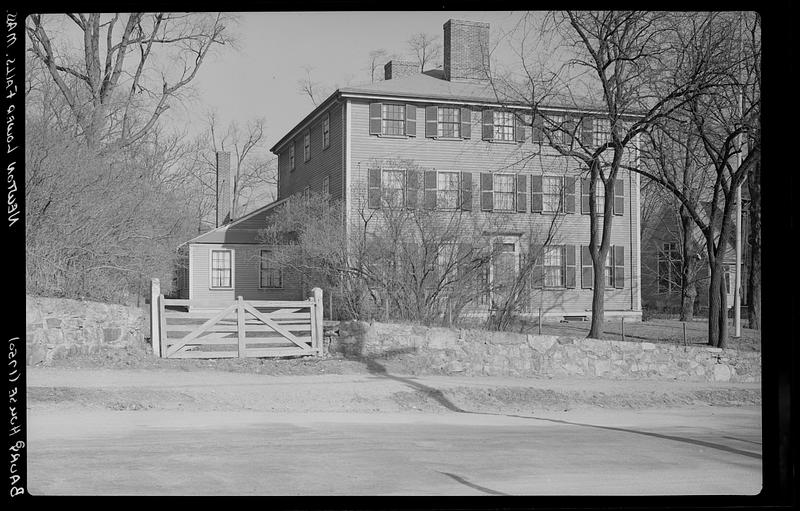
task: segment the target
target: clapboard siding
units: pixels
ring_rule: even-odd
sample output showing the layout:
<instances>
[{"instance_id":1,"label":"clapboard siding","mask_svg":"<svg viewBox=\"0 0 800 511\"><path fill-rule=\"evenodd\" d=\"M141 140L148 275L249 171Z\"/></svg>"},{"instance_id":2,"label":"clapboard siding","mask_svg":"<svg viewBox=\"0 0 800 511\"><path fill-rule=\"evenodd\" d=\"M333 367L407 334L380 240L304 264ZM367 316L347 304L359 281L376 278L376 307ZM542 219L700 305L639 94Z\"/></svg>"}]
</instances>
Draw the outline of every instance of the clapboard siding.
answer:
<instances>
[{"instance_id":1,"label":"clapboard siding","mask_svg":"<svg viewBox=\"0 0 800 511\"><path fill-rule=\"evenodd\" d=\"M283 289L260 289L260 262L259 258L260 250L269 248L268 246L237 244L191 244L190 249L190 256L192 272L189 299L204 301L218 301L222 302L234 300L240 295L246 300L299 300L307 298L302 295L302 284L300 278L288 271L283 272ZM231 289L211 289L210 284L210 254L212 250L233 250L233 285Z\"/></svg>"},{"instance_id":2,"label":"clapboard siding","mask_svg":"<svg viewBox=\"0 0 800 511\"><path fill-rule=\"evenodd\" d=\"M425 137L420 119L424 117L424 105L417 105L417 137L397 138L369 135L369 102L352 100L351 148L351 217L357 220L359 210L367 208L368 170L400 161L410 161L421 169L472 172L472 218L478 226L489 226L489 232L522 234L521 244L526 245L532 232L545 232L552 218L550 214L530 213L530 195L527 198L527 213L482 212L480 206L480 172L504 172L528 175L526 193L530 194L530 176L539 175L566 175L580 178L582 170L579 162L557 155L553 149L531 142L529 133L525 143L509 143L489 142L481 139L481 110L472 108L471 140L438 140ZM605 310L639 310L637 262L638 260L635 231L638 227L638 211L631 212L632 206L638 203L630 193L639 193L629 172L620 170L618 178L624 181L625 210L623 215L613 217L611 244L625 246L625 284L623 289L607 289ZM580 288L580 271L578 271L576 289L538 290L531 306L536 307L542 306L544 312L582 312L591 309L592 291ZM589 245L589 215L580 214L580 179L576 179L576 213L565 215L554 244Z\"/></svg>"},{"instance_id":3,"label":"clapboard siding","mask_svg":"<svg viewBox=\"0 0 800 511\"><path fill-rule=\"evenodd\" d=\"M334 199L342 198L342 145L343 130L342 113L343 109L341 104L336 103L321 115L310 125L311 151L311 159L305 163L303 156L303 146L305 129L297 133L294 138L295 148L295 170L289 170L289 156L291 141L285 144L280 150L278 161L279 180L278 185L278 200L283 199L295 193L302 192L306 186L310 186L313 191L321 192L324 177L328 177L330 194ZM326 114L330 115L330 146L323 149L323 141L322 132L323 120Z\"/></svg>"}]
</instances>

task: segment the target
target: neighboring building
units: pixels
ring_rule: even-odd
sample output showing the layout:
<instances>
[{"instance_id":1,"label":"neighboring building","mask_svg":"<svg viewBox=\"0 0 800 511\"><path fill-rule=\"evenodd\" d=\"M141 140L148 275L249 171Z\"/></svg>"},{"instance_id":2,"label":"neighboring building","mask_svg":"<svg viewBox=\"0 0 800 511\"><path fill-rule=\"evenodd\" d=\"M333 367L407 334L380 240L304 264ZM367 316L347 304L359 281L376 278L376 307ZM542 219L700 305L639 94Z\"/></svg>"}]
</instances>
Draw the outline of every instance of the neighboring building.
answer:
<instances>
[{"instance_id":1,"label":"neighboring building","mask_svg":"<svg viewBox=\"0 0 800 511\"><path fill-rule=\"evenodd\" d=\"M681 302L682 267L683 259L682 241L683 237L680 225L680 217L672 201L659 202L658 207L642 224L642 305L647 310L676 313L680 310ZM690 273L690 285L694 287L696 295L694 310L698 312L708 307L709 266L705 239L692 221L690 239L690 252L692 256L693 269ZM749 216L747 212L747 195L743 187L742 250L741 305L747 306L747 295L749 248L747 237L749 230ZM727 293L727 307L732 308L734 301L735 273L736 256L735 249L735 231L726 244L723 260Z\"/></svg>"},{"instance_id":2,"label":"neighboring building","mask_svg":"<svg viewBox=\"0 0 800 511\"><path fill-rule=\"evenodd\" d=\"M188 296L193 299L215 296L273 296L273 292L257 287L261 268L250 252L259 250L253 229L281 201L310 189L344 201L347 227L355 226L359 211L387 207L387 191L404 206L450 211L460 209L480 220L487 219L496 227L485 234L489 242L503 244L504 254L492 264L515 268L531 240L529 232L546 229L555 214L563 217L554 246L545 253L529 311L541 310L546 317L591 316L592 268L588 254L589 230L588 181L576 160L562 157L549 145L538 125L518 121L530 109L521 103L500 103L490 83L482 79L489 38L489 24L450 20L444 26L444 69L419 73L417 66L393 60L385 65L385 80L359 87L340 87L270 148L278 157L278 202L186 243L192 276ZM605 301L606 315L640 319L639 175L621 170L615 183L614 218ZM603 110L577 110L554 106L541 108L553 122L567 121L580 133L582 143L600 145L609 135L608 121L599 118ZM281 296L299 292L299 282L282 282ZM218 274L230 285L224 292L213 287ZM477 305L486 313L491 306L491 299ZM246 263L238 261L242 252L248 252ZM413 167L405 168L397 162L413 162Z\"/></svg>"}]
</instances>

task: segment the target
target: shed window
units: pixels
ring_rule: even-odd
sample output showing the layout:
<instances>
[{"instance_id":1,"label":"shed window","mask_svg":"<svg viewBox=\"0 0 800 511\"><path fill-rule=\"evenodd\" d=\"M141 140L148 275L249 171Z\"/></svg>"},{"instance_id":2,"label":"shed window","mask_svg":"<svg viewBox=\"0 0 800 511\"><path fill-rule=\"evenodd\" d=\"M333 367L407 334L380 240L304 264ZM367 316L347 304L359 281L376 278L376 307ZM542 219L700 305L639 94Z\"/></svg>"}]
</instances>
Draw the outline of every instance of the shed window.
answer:
<instances>
[{"instance_id":1,"label":"shed window","mask_svg":"<svg viewBox=\"0 0 800 511\"><path fill-rule=\"evenodd\" d=\"M232 287L232 252L229 250L212 250L211 255L211 288L228 288Z\"/></svg>"}]
</instances>

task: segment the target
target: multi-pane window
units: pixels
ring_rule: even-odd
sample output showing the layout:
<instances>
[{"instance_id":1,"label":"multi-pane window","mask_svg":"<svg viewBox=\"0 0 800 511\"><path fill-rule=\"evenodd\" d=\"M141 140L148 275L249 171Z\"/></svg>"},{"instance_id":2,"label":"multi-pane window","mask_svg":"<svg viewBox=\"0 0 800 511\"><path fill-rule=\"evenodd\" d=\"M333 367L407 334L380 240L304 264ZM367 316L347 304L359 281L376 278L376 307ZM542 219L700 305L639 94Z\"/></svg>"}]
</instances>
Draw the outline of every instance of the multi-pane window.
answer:
<instances>
[{"instance_id":1,"label":"multi-pane window","mask_svg":"<svg viewBox=\"0 0 800 511\"><path fill-rule=\"evenodd\" d=\"M593 141L594 147L598 147L610 141L611 137L611 130L610 121L607 119L594 118L593 121Z\"/></svg>"},{"instance_id":2,"label":"multi-pane window","mask_svg":"<svg viewBox=\"0 0 800 511\"><path fill-rule=\"evenodd\" d=\"M311 156L310 149L310 132L307 131L304 136L304 161L309 161Z\"/></svg>"},{"instance_id":3,"label":"multi-pane window","mask_svg":"<svg viewBox=\"0 0 800 511\"><path fill-rule=\"evenodd\" d=\"M384 103L382 106L382 134L387 135L405 135L405 106L401 104L388 104Z\"/></svg>"},{"instance_id":4,"label":"multi-pane window","mask_svg":"<svg viewBox=\"0 0 800 511\"><path fill-rule=\"evenodd\" d=\"M595 208L596 213L601 215L604 213L605 197L605 190L601 184L596 189L595 199L596 209Z\"/></svg>"},{"instance_id":5,"label":"multi-pane window","mask_svg":"<svg viewBox=\"0 0 800 511\"><path fill-rule=\"evenodd\" d=\"M330 192L329 187L329 176L328 178L327 176L323 178L322 185L322 192L324 196L328 196Z\"/></svg>"},{"instance_id":6,"label":"multi-pane window","mask_svg":"<svg viewBox=\"0 0 800 511\"><path fill-rule=\"evenodd\" d=\"M604 268L604 275L606 283L606 287L613 288L614 286L614 274L613 251L613 247L610 247L607 254L605 263Z\"/></svg>"},{"instance_id":7,"label":"multi-pane window","mask_svg":"<svg viewBox=\"0 0 800 511\"><path fill-rule=\"evenodd\" d=\"M681 255L677 243L663 243L658 255L658 293L669 293L680 292L681 276L680 267Z\"/></svg>"},{"instance_id":8,"label":"multi-pane window","mask_svg":"<svg viewBox=\"0 0 800 511\"><path fill-rule=\"evenodd\" d=\"M456 107L438 107L437 130L437 136L444 138L456 138L461 137L460 108Z\"/></svg>"},{"instance_id":9,"label":"multi-pane window","mask_svg":"<svg viewBox=\"0 0 800 511\"><path fill-rule=\"evenodd\" d=\"M260 255L260 288L282 288L282 273L279 267L275 265L271 258L272 252L268 250L261 250Z\"/></svg>"},{"instance_id":10,"label":"multi-pane window","mask_svg":"<svg viewBox=\"0 0 800 511\"><path fill-rule=\"evenodd\" d=\"M290 145L289 152L289 166L290 170L294 170L295 168L295 146L294 142Z\"/></svg>"},{"instance_id":11,"label":"multi-pane window","mask_svg":"<svg viewBox=\"0 0 800 511\"><path fill-rule=\"evenodd\" d=\"M564 287L563 253L563 246L549 246L544 249L543 257L544 287Z\"/></svg>"},{"instance_id":12,"label":"multi-pane window","mask_svg":"<svg viewBox=\"0 0 800 511\"><path fill-rule=\"evenodd\" d=\"M514 116L513 112L503 111L494 111L494 140L510 141L514 141Z\"/></svg>"},{"instance_id":13,"label":"multi-pane window","mask_svg":"<svg viewBox=\"0 0 800 511\"><path fill-rule=\"evenodd\" d=\"M401 207L404 205L405 191L405 172L402 170L382 170L382 193L385 203L390 207Z\"/></svg>"},{"instance_id":14,"label":"multi-pane window","mask_svg":"<svg viewBox=\"0 0 800 511\"><path fill-rule=\"evenodd\" d=\"M561 212L564 210L563 199L563 177L544 176L542 180L542 207L544 212Z\"/></svg>"},{"instance_id":15,"label":"multi-pane window","mask_svg":"<svg viewBox=\"0 0 800 511\"><path fill-rule=\"evenodd\" d=\"M232 254L230 250L212 250L211 255L211 288L230 288L232 285Z\"/></svg>"},{"instance_id":16,"label":"multi-pane window","mask_svg":"<svg viewBox=\"0 0 800 511\"><path fill-rule=\"evenodd\" d=\"M493 209L496 211L514 211L515 181L515 175L511 174L493 174Z\"/></svg>"},{"instance_id":17,"label":"multi-pane window","mask_svg":"<svg viewBox=\"0 0 800 511\"><path fill-rule=\"evenodd\" d=\"M323 119L322 126L322 130L323 148L329 147L330 143L330 114L327 114Z\"/></svg>"},{"instance_id":18,"label":"multi-pane window","mask_svg":"<svg viewBox=\"0 0 800 511\"><path fill-rule=\"evenodd\" d=\"M562 144L568 139L565 133L561 130L565 122L565 117L562 115L549 115L544 124L546 129L547 129L551 132L553 141L557 143Z\"/></svg>"},{"instance_id":19,"label":"multi-pane window","mask_svg":"<svg viewBox=\"0 0 800 511\"><path fill-rule=\"evenodd\" d=\"M446 209L454 209L458 207L459 203L459 180L460 176L459 172L438 172L437 177L437 208Z\"/></svg>"}]
</instances>

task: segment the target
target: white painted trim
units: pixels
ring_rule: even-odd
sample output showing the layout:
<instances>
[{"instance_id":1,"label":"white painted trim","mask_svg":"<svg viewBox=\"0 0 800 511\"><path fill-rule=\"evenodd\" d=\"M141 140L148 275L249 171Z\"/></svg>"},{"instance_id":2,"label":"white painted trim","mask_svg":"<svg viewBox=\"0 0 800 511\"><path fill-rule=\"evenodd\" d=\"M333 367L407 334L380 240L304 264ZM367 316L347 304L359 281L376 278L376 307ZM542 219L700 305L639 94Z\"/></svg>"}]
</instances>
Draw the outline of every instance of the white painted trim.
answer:
<instances>
[{"instance_id":1,"label":"white painted trim","mask_svg":"<svg viewBox=\"0 0 800 511\"><path fill-rule=\"evenodd\" d=\"M345 106L345 163L343 184L345 192L345 228L346 244L349 244L351 225L352 185L352 105L350 100L347 100Z\"/></svg>"},{"instance_id":2,"label":"white painted trim","mask_svg":"<svg viewBox=\"0 0 800 511\"><path fill-rule=\"evenodd\" d=\"M193 287L193 273L194 275L193 266L193 258L195 246L191 244L188 247L189 260L188 261L188 284L189 288L188 293L188 299L192 301Z\"/></svg>"},{"instance_id":3,"label":"white painted trim","mask_svg":"<svg viewBox=\"0 0 800 511\"><path fill-rule=\"evenodd\" d=\"M285 202L288 198L279 201L275 201L265 206L263 206L244 216L229 223L206 232L195 237L179 245L180 246L187 244L197 243L194 241L213 232L226 230L229 228L253 217Z\"/></svg>"},{"instance_id":4,"label":"white painted trim","mask_svg":"<svg viewBox=\"0 0 800 511\"><path fill-rule=\"evenodd\" d=\"M403 102L444 105L451 104L455 105L478 106L485 108L511 108L525 110L530 110L530 105L521 105L494 103L476 100L475 101L444 98L425 98L409 96L393 95L386 95L366 93L342 92L341 97L346 98L380 100L384 100L398 102ZM551 106L542 106L541 109L550 112L557 112L587 114L602 114L607 113L601 109L590 110L586 109ZM620 114L624 116L637 118L643 116L640 114Z\"/></svg>"}]
</instances>

